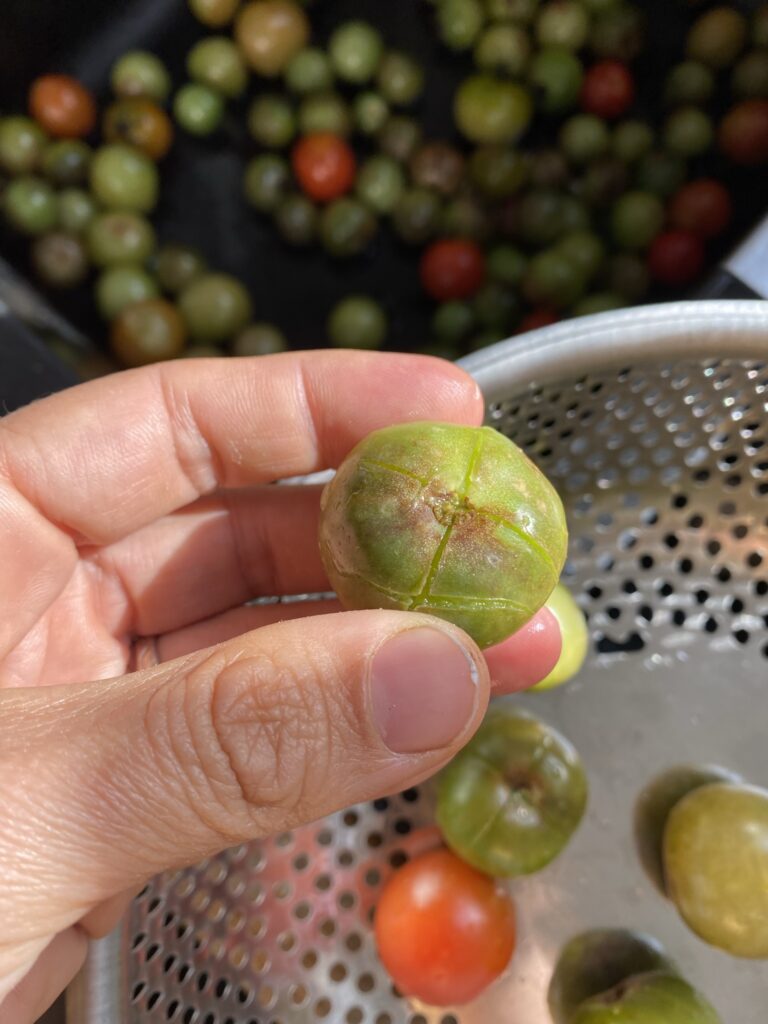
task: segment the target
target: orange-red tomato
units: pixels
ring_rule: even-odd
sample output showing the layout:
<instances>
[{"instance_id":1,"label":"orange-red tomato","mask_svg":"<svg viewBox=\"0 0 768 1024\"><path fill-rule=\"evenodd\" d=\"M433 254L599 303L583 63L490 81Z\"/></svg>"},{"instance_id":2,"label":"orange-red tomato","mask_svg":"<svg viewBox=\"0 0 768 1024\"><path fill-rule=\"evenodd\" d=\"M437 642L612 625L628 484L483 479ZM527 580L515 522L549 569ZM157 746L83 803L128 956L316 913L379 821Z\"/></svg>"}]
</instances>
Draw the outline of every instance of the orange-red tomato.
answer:
<instances>
[{"instance_id":1,"label":"orange-red tomato","mask_svg":"<svg viewBox=\"0 0 768 1024\"><path fill-rule=\"evenodd\" d=\"M337 135L329 133L319 133L306 136L298 141L294 147L292 155L293 170L297 180L305 193L311 198L320 202L329 202L347 193L354 183L356 171L356 162L353 152L347 143Z\"/></svg>"},{"instance_id":2,"label":"orange-red tomato","mask_svg":"<svg viewBox=\"0 0 768 1024\"><path fill-rule=\"evenodd\" d=\"M110 142L121 142L131 145L140 150L152 160L160 160L166 155L173 142L173 129L170 119L164 111L152 101L146 98L135 97L118 100L107 109L104 118L104 131L105 139Z\"/></svg>"},{"instance_id":3,"label":"orange-red tomato","mask_svg":"<svg viewBox=\"0 0 768 1024\"><path fill-rule=\"evenodd\" d=\"M719 127L718 138L720 148L731 161L740 165L753 166L768 162L768 99L750 99L736 104L725 116Z\"/></svg>"},{"instance_id":4,"label":"orange-red tomato","mask_svg":"<svg viewBox=\"0 0 768 1024\"><path fill-rule=\"evenodd\" d=\"M683 185L672 198L668 212L670 223L673 227L691 231L703 238L712 238L722 233L729 225L732 215L732 205L730 193L719 181L712 179L699 179Z\"/></svg>"},{"instance_id":5,"label":"orange-red tomato","mask_svg":"<svg viewBox=\"0 0 768 1024\"><path fill-rule=\"evenodd\" d=\"M78 138L89 134L95 126L97 113L95 101L91 92L70 76L62 75L48 75L38 78L32 85L29 96L30 113L51 136L59 138Z\"/></svg>"},{"instance_id":6,"label":"orange-red tomato","mask_svg":"<svg viewBox=\"0 0 768 1024\"><path fill-rule=\"evenodd\" d=\"M434 1006L462 1005L476 997L504 972L514 951L516 930L514 906L509 896L490 878L468 865L445 848L420 855L396 872L384 887L375 915L375 934L380 958L400 992Z\"/></svg>"},{"instance_id":7,"label":"orange-red tomato","mask_svg":"<svg viewBox=\"0 0 768 1024\"><path fill-rule=\"evenodd\" d=\"M468 298L481 287L485 279L485 259L482 251L476 243L467 239L456 238L439 240L433 243L425 250L421 260L420 273L422 284L426 292L437 301L443 302Z\"/></svg>"},{"instance_id":8,"label":"orange-red tomato","mask_svg":"<svg viewBox=\"0 0 768 1024\"><path fill-rule=\"evenodd\" d=\"M614 60L605 60L594 65L586 72L581 93L581 105L584 110L601 118L612 119L620 117L633 104L635 93L634 81L631 73L624 63Z\"/></svg>"}]
</instances>

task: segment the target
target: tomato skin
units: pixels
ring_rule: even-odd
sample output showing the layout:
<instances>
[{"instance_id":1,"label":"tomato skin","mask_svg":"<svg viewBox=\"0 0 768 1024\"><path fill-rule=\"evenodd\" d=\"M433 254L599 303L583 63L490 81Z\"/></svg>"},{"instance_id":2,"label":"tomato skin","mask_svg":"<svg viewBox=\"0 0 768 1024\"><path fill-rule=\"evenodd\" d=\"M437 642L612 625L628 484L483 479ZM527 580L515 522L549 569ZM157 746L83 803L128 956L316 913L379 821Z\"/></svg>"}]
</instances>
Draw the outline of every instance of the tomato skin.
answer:
<instances>
[{"instance_id":1,"label":"tomato skin","mask_svg":"<svg viewBox=\"0 0 768 1024\"><path fill-rule=\"evenodd\" d=\"M433 1006L461 1005L475 998L505 971L515 946L515 910L510 897L496 886L493 880L466 864L446 849L437 849L417 857L395 873L383 889L374 921L376 942L382 962L400 991Z\"/></svg>"},{"instance_id":2,"label":"tomato skin","mask_svg":"<svg viewBox=\"0 0 768 1024\"><path fill-rule=\"evenodd\" d=\"M356 161L353 152L347 143L339 136L329 133L319 133L306 136L297 142L292 153L292 162L294 173L303 191L311 198L320 202L329 202L346 194L351 188L354 182L356 173Z\"/></svg>"},{"instance_id":3,"label":"tomato skin","mask_svg":"<svg viewBox=\"0 0 768 1024\"><path fill-rule=\"evenodd\" d=\"M173 127L166 113L151 100L139 97L132 97L116 101L107 110L104 117L104 136L108 142L123 142L136 147L151 159L156 161L162 159L167 153L173 141Z\"/></svg>"},{"instance_id":4,"label":"tomato skin","mask_svg":"<svg viewBox=\"0 0 768 1024\"><path fill-rule=\"evenodd\" d=\"M559 318L554 311L545 307L539 307L528 314L521 320L516 333L523 333L545 327L558 322Z\"/></svg>"},{"instance_id":5,"label":"tomato skin","mask_svg":"<svg viewBox=\"0 0 768 1024\"><path fill-rule=\"evenodd\" d=\"M97 113L95 101L92 94L75 79L65 75L45 75L33 82L29 96L29 106L31 114L50 135L57 138L78 138L88 135L95 126Z\"/></svg>"},{"instance_id":6,"label":"tomato skin","mask_svg":"<svg viewBox=\"0 0 768 1024\"><path fill-rule=\"evenodd\" d=\"M631 107L635 96L635 86L633 76L625 64L615 60L605 60L591 66L585 76L581 92L581 103L582 109L601 118L612 120L618 118Z\"/></svg>"},{"instance_id":7,"label":"tomato skin","mask_svg":"<svg viewBox=\"0 0 768 1024\"><path fill-rule=\"evenodd\" d=\"M468 239L456 238L437 240L424 251L420 265L420 277L425 291L436 301L443 302L467 298L476 293L485 281L485 258L482 250L476 243Z\"/></svg>"},{"instance_id":8,"label":"tomato skin","mask_svg":"<svg viewBox=\"0 0 768 1024\"><path fill-rule=\"evenodd\" d=\"M721 183L713 179L700 179L688 183L681 187L671 200L668 212L670 224L676 228L690 231L705 239L714 238L727 229L732 217L732 204L730 193Z\"/></svg>"},{"instance_id":9,"label":"tomato skin","mask_svg":"<svg viewBox=\"0 0 768 1024\"><path fill-rule=\"evenodd\" d=\"M705 263L705 252L703 243L699 237L690 231L676 229L663 232L653 241L648 254L648 266L651 274L657 281L668 286L677 287L688 285L700 275Z\"/></svg>"},{"instance_id":10,"label":"tomato skin","mask_svg":"<svg viewBox=\"0 0 768 1024\"><path fill-rule=\"evenodd\" d=\"M735 163L746 166L754 166L768 162L768 100L760 99L751 99L738 103L726 114L721 123L718 134L719 145L726 157Z\"/></svg>"}]
</instances>

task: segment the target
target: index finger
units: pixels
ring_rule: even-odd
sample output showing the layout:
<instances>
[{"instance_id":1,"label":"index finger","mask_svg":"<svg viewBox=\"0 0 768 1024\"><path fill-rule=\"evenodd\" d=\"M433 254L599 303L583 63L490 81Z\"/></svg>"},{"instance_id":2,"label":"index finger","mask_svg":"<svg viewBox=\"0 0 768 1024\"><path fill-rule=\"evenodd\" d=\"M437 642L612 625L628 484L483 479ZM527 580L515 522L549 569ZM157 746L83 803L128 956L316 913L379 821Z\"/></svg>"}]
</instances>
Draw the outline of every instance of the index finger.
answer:
<instances>
[{"instance_id":1,"label":"index finger","mask_svg":"<svg viewBox=\"0 0 768 1024\"><path fill-rule=\"evenodd\" d=\"M336 466L352 446L373 429L404 420L438 419L471 424L480 423L483 405L478 387L459 367L433 357L359 352L320 351L291 353L250 359L181 361L121 373L71 389L12 414L0 422L0 469L27 501L78 541L101 544L117 539L221 487L237 488Z\"/></svg>"}]
</instances>

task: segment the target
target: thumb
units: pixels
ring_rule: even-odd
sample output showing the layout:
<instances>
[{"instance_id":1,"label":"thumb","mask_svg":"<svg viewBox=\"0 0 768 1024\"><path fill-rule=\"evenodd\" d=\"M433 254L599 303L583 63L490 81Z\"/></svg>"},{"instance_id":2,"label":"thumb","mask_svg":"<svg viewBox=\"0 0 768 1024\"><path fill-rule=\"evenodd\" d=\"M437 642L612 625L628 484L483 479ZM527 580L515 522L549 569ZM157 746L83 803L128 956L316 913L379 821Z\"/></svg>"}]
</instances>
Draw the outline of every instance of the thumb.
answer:
<instances>
[{"instance_id":1,"label":"thumb","mask_svg":"<svg viewBox=\"0 0 768 1024\"><path fill-rule=\"evenodd\" d=\"M20 940L36 941L35 926L51 934L78 920L97 902L139 884L156 872L194 862L223 848L314 820L342 807L411 786L437 771L477 729L487 705L489 682L484 658L469 638L451 625L425 616L395 612L356 612L281 622L196 654L120 679L71 687L8 691L0 695L0 848L0 917Z\"/></svg>"}]
</instances>

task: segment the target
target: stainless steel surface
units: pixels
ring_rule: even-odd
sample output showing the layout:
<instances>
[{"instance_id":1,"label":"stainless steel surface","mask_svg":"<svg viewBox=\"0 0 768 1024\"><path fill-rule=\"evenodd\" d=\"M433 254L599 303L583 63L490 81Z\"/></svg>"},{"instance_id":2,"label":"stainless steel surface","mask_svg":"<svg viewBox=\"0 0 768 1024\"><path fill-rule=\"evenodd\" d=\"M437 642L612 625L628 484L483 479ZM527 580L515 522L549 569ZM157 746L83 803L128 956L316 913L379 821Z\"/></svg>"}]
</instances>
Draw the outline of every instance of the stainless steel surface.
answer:
<instances>
[{"instance_id":1,"label":"stainless steel surface","mask_svg":"<svg viewBox=\"0 0 768 1024\"><path fill-rule=\"evenodd\" d=\"M724 264L724 268L751 288L760 296L768 296L768 215L735 251Z\"/></svg>"},{"instance_id":2,"label":"stainless steel surface","mask_svg":"<svg viewBox=\"0 0 768 1024\"><path fill-rule=\"evenodd\" d=\"M323 1020L353 1024L550 1024L545 995L554 960L563 943L582 929L598 925L640 928L662 940L688 977L705 991L728 1024L765 1024L768 1007L767 965L735 960L697 941L643 873L632 841L632 811L639 792L658 772L682 762L717 762L767 786L768 656L768 303L710 303L614 313L551 328L486 351L468 362L489 399L488 421L518 441L548 474L563 495L571 526L571 548L566 574L590 620L592 651L580 678L559 691L511 698L561 728L580 750L590 775L591 797L587 818L569 848L545 872L511 884L519 909L519 947L506 977L475 1004L461 1010L437 1011L399 1000L375 957L368 920L382 882L432 819L431 787L339 813L327 820L264 843L236 848L193 869L160 877L137 899L122 930L93 948L90 966L70 1000L70 1024L132 1024L174 1021L192 1024L306 1024Z\"/></svg>"}]
</instances>

